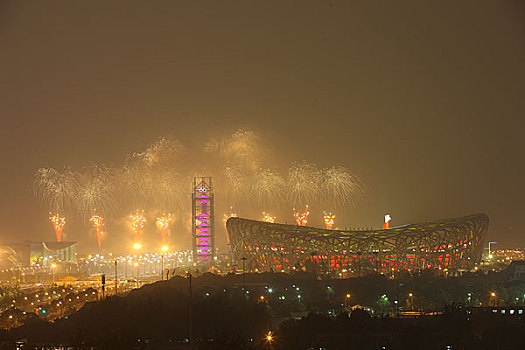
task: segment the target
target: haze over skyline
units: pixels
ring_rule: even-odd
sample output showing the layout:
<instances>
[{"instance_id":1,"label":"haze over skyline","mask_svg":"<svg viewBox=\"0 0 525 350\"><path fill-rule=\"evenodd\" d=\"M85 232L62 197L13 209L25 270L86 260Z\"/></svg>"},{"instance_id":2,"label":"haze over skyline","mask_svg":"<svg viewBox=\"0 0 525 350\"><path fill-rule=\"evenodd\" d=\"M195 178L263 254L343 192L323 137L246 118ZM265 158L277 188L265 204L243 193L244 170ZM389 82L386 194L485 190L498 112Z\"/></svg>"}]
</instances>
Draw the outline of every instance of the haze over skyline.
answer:
<instances>
[{"instance_id":1,"label":"haze over skyline","mask_svg":"<svg viewBox=\"0 0 525 350\"><path fill-rule=\"evenodd\" d=\"M519 1L473 1L426 4L415 1L375 4L366 1L318 3L308 0L298 7L286 2L264 3L226 2L220 5L210 1L185 3L162 1L150 3L109 2L4 2L0 3L0 95L2 99L2 196L0 236L1 241L53 240L54 233L48 221L48 209L39 205L29 186L37 168L46 167L79 169L93 163L119 167L126 154L141 151L159 136L170 134L193 148L214 135L224 135L238 128L252 129L279 152L283 161L306 160L324 167L339 163L356 173L366 185L368 194L358 207L346 214L344 226L381 227L384 213L391 213L395 225L483 212L490 216L489 238L504 247L525 245L522 228L525 158L523 135L525 104L525 5ZM86 228L69 233L69 238L95 245Z\"/></svg>"}]
</instances>

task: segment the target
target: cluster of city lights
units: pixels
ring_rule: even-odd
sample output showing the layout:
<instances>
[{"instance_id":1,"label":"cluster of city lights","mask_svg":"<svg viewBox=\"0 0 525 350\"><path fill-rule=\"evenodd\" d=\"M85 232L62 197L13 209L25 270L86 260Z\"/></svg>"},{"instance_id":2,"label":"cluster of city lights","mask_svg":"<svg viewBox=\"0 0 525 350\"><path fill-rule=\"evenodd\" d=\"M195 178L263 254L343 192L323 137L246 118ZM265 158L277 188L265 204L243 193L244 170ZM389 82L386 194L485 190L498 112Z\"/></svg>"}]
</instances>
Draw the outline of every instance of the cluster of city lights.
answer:
<instances>
[{"instance_id":1,"label":"cluster of city lights","mask_svg":"<svg viewBox=\"0 0 525 350\"><path fill-rule=\"evenodd\" d=\"M295 208L293 209L294 213L294 217L296 221L297 225L302 226L306 226L308 222L308 217L310 213L308 207L308 205L306 205L305 211L302 213L300 213L296 212Z\"/></svg>"},{"instance_id":2,"label":"cluster of city lights","mask_svg":"<svg viewBox=\"0 0 525 350\"><path fill-rule=\"evenodd\" d=\"M50 212L50 216L49 219L52 223L54 227L56 234L57 241L60 242L62 241L62 234L64 226L66 222L66 221L65 217L61 217L58 213L54 215Z\"/></svg>"}]
</instances>

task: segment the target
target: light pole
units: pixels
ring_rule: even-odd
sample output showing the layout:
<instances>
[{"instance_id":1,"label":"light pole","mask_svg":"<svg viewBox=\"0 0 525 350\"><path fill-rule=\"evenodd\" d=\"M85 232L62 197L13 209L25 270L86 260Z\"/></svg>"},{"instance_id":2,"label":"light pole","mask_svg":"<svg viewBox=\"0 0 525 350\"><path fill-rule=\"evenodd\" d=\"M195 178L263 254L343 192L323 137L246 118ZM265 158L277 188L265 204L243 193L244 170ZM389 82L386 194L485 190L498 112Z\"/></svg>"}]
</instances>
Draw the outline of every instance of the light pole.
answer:
<instances>
[{"instance_id":1,"label":"light pole","mask_svg":"<svg viewBox=\"0 0 525 350\"><path fill-rule=\"evenodd\" d=\"M414 311L414 302L413 293L410 292L408 295L410 299L411 306L411 310Z\"/></svg>"},{"instance_id":2,"label":"light pole","mask_svg":"<svg viewBox=\"0 0 525 350\"><path fill-rule=\"evenodd\" d=\"M161 280L163 280L164 264L164 252L167 252L169 249L170 248L166 245L165 245L161 247Z\"/></svg>"},{"instance_id":3,"label":"light pole","mask_svg":"<svg viewBox=\"0 0 525 350\"><path fill-rule=\"evenodd\" d=\"M345 308L347 312L349 308L349 300L351 296L350 294L346 294L345 299Z\"/></svg>"},{"instance_id":4,"label":"light pole","mask_svg":"<svg viewBox=\"0 0 525 350\"><path fill-rule=\"evenodd\" d=\"M266 338L266 343L267 341L268 347L269 349L273 349L273 344L272 344L274 340L274 335L273 337L272 331L268 331L265 338Z\"/></svg>"},{"instance_id":5,"label":"light pole","mask_svg":"<svg viewBox=\"0 0 525 350\"><path fill-rule=\"evenodd\" d=\"M490 296L492 300L492 304L493 304L492 306L496 307L497 305L497 296L495 292L491 292Z\"/></svg>"},{"instance_id":6,"label":"light pole","mask_svg":"<svg viewBox=\"0 0 525 350\"><path fill-rule=\"evenodd\" d=\"M495 244L498 242L493 241L489 241L491 242L488 242L488 258L491 259L492 259L493 255L492 257L491 245L493 244Z\"/></svg>"},{"instance_id":7,"label":"light pole","mask_svg":"<svg viewBox=\"0 0 525 350\"><path fill-rule=\"evenodd\" d=\"M139 266L138 262L135 262L134 264L136 267L136 286L138 289L139 282L138 284L139 272ZM137 252L137 256L139 254L138 252L142 247L141 243L135 242L133 245L133 249ZM132 273L133 275L133 272Z\"/></svg>"},{"instance_id":8,"label":"light pole","mask_svg":"<svg viewBox=\"0 0 525 350\"><path fill-rule=\"evenodd\" d=\"M139 282L138 284L139 272L139 264L140 263L136 262L135 261L134 266L136 266L136 286L138 289Z\"/></svg>"},{"instance_id":9,"label":"light pole","mask_svg":"<svg viewBox=\"0 0 525 350\"><path fill-rule=\"evenodd\" d=\"M55 268L58 266L54 263L51 264L52 278L52 285L54 285L55 281Z\"/></svg>"},{"instance_id":10,"label":"light pole","mask_svg":"<svg viewBox=\"0 0 525 350\"><path fill-rule=\"evenodd\" d=\"M117 295L118 289L118 280L117 261L116 259L114 263L115 271L115 296Z\"/></svg>"},{"instance_id":11,"label":"light pole","mask_svg":"<svg viewBox=\"0 0 525 350\"><path fill-rule=\"evenodd\" d=\"M243 293L245 290L245 262L247 258L243 256L241 259L242 260L243 272L243 276L242 274L243 280Z\"/></svg>"},{"instance_id":12,"label":"light pole","mask_svg":"<svg viewBox=\"0 0 525 350\"><path fill-rule=\"evenodd\" d=\"M189 282L189 295L190 299L189 306L189 341L190 347L192 344L192 276L190 272L188 272L187 275Z\"/></svg>"}]
</instances>

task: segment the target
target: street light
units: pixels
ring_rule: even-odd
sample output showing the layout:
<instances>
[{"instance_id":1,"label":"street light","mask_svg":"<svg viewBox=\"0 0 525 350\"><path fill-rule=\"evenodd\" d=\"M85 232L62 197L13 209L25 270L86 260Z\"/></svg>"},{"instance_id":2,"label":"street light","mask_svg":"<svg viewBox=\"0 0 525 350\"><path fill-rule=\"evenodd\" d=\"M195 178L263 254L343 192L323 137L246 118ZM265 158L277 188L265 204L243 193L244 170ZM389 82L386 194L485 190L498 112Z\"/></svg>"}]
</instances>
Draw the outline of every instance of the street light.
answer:
<instances>
[{"instance_id":1,"label":"street light","mask_svg":"<svg viewBox=\"0 0 525 350\"><path fill-rule=\"evenodd\" d=\"M133 245L133 249L135 250L139 250L143 247L142 246L141 244L137 242L138 243L134 243Z\"/></svg>"},{"instance_id":2,"label":"street light","mask_svg":"<svg viewBox=\"0 0 525 350\"><path fill-rule=\"evenodd\" d=\"M411 310L414 310L414 303L413 298L414 300L413 295L413 294L411 291L408 295L410 299L411 306Z\"/></svg>"},{"instance_id":3,"label":"street light","mask_svg":"<svg viewBox=\"0 0 525 350\"><path fill-rule=\"evenodd\" d=\"M52 285L54 285L55 281L55 273L54 271L57 266L55 263L53 263L51 264L52 278Z\"/></svg>"},{"instance_id":4,"label":"street light","mask_svg":"<svg viewBox=\"0 0 525 350\"><path fill-rule=\"evenodd\" d=\"M497 299L496 295L497 296L495 292L491 292L490 295L490 296L492 300L493 306L497 306Z\"/></svg>"},{"instance_id":5,"label":"street light","mask_svg":"<svg viewBox=\"0 0 525 350\"><path fill-rule=\"evenodd\" d=\"M348 312L348 303L351 296L350 294L346 294L345 299L345 308Z\"/></svg>"},{"instance_id":6,"label":"street light","mask_svg":"<svg viewBox=\"0 0 525 350\"><path fill-rule=\"evenodd\" d=\"M135 262L134 265L136 268L136 286L138 289L138 285L139 271L139 263L137 262Z\"/></svg>"},{"instance_id":7,"label":"street light","mask_svg":"<svg viewBox=\"0 0 525 350\"><path fill-rule=\"evenodd\" d=\"M272 333L272 331L268 331L268 332L265 337L267 343L270 349L272 348L272 342L274 341L274 337Z\"/></svg>"},{"instance_id":8,"label":"street light","mask_svg":"<svg viewBox=\"0 0 525 350\"><path fill-rule=\"evenodd\" d=\"M243 256L241 259L242 261L242 268L243 272L242 275L243 291L245 290L245 262L247 258Z\"/></svg>"}]
</instances>

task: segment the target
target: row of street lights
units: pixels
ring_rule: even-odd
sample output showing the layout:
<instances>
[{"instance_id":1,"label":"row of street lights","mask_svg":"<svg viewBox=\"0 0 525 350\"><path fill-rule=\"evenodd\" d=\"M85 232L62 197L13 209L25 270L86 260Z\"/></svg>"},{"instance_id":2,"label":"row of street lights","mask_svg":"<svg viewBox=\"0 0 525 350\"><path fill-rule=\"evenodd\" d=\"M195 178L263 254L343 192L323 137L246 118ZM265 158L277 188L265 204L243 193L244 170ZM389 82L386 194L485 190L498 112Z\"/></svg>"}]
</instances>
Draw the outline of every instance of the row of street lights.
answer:
<instances>
[{"instance_id":1,"label":"row of street lights","mask_svg":"<svg viewBox=\"0 0 525 350\"><path fill-rule=\"evenodd\" d=\"M164 253L166 253L169 251L169 247L166 245L164 245L160 247L161 253L161 280L164 280ZM142 249L142 245L139 243L137 242L133 244L133 249L137 251L140 251L138 250ZM139 278L138 271L138 264L136 261L133 265L137 267L137 286L138 284L138 276Z\"/></svg>"}]
</instances>

